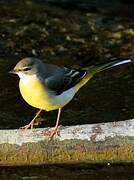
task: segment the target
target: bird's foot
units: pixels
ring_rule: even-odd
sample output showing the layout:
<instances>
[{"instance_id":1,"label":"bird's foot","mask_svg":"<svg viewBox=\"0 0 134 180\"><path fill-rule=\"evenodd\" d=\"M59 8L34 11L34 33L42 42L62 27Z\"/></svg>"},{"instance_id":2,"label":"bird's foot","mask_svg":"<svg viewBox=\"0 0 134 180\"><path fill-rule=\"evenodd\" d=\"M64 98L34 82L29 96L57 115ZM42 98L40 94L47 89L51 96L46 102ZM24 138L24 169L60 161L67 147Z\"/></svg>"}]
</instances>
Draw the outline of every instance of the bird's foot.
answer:
<instances>
[{"instance_id":1,"label":"bird's foot","mask_svg":"<svg viewBox=\"0 0 134 180\"><path fill-rule=\"evenodd\" d=\"M53 139L54 136L56 135L60 136L60 134L59 130L61 126L60 124L59 126L55 127L53 128L55 129L49 130L43 134L46 136L49 136L50 140Z\"/></svg>"},{"instance_id":2,"label":"bird's foot","mask_svg":"<svg viewBox=\"0 0 134 180\"><path fill-rule=\"evenodd\" d=\"M28 124L22 127L20 127L20 129L24 129L25 130L29 129L33 129L34 127L39 125L43 123L42 122L45 120L39 119L34 120L36 119L33 120Z\"/></svg>"},{"instance_id":3,"label":"bird's foot","mask_svg":"<svg viewBox=\"0 0 134 180\"><path fill-rule=\"evenodd\" d=\"M24 129L25 130L29 129L33 129L34 125L34 122L31 121L30 123L24 126L20 127L20 129Z\"/></svg>"}]
</instances>

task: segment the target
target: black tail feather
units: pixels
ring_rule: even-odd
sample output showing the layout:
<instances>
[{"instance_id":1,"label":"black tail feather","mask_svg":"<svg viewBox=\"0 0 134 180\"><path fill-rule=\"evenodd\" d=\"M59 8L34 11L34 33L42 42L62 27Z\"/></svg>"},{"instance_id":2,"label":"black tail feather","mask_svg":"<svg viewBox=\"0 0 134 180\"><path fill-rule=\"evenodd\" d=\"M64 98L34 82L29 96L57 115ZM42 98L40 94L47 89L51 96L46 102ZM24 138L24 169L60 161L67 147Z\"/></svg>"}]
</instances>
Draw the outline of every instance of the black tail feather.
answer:
<instances>
[{"instance_id":1,"label":"black tail feather","mask_svg":"<svg viewBox=\"0 0 134 180\"><path fill-rule=\"evenodd\" d=\"M94 66L96 67L98 72L111 68L122 64L130 63L131 61L131 59L127 58L126 59L120 58L113 58L108 61L101 64Z\"/></svg>"}]
</instances>

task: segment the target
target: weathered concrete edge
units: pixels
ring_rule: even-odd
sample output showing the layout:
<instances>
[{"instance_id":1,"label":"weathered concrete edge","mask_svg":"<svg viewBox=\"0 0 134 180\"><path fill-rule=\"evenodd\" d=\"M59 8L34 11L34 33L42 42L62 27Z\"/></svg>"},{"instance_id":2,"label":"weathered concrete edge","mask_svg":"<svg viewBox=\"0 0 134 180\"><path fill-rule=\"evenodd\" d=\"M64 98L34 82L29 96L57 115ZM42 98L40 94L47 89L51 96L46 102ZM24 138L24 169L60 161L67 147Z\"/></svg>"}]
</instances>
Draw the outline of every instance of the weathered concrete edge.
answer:
<instances>
[{"instance_id":1,"label":"weathered concrete edge","mask_svg":"<svg viewBox=\"0 0 134 180\"><path fill-rule=\"evenodd\" d=\"M65 140L78 139L92 141L96 142L99 141L105 141L105 138L110 137L115 137L116 135L124 137L127 136L134 137L134 119L132 119L130 120L122 121L105 123L91 124L87 124L74 126L70 126L62 127L60 131L60 136L56 136L55 139L61 141ZM37 128L39 129L27 130L16 129L14 130L0 130L0 144L6 143L11 144L21 145L25 143L36 142L47 140L48 140L48 137L44 135L46 131L48 131L49 128Z\"/></svg>"},{"instance_id":2,"label":"weathered concrete edge","mask_svg":"<svg viewBox=\"0 0 134 180\"><path fill-rule=\"evenodd\" d=\"M25 131L19 130L0 130L0 165L16 165L51 164L55 163L82 162L102 162L109 161L107 162L119 161L117 162L127 161L134 162L134 120L133 120L122 121L114 123L106 123L83 125L79 126L63 127L61 130L61 137L57 137L52 141L48 141L48 138L44 134L47 129L38 129Z\"/></svg>"}]
</instances>

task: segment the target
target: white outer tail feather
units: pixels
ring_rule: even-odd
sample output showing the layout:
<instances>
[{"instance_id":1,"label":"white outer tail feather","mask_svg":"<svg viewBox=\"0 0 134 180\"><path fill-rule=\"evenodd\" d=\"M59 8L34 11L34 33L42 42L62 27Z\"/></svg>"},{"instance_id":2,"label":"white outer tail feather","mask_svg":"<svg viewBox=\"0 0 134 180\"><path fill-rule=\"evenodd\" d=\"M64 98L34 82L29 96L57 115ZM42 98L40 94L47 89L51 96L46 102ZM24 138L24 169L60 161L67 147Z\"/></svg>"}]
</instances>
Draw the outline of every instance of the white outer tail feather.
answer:
<instances>
[{"instance_id":1,"label":"white outer tail feather","mask_svg":"<svg viewBox=\"0 0 134 180\"><path fill-rule=\"evenodd\" d=\"M114 64L112 67L123 64L131 62L131 59L127 59L127 60L122 61Z\"/></svg>"}]
</instances>

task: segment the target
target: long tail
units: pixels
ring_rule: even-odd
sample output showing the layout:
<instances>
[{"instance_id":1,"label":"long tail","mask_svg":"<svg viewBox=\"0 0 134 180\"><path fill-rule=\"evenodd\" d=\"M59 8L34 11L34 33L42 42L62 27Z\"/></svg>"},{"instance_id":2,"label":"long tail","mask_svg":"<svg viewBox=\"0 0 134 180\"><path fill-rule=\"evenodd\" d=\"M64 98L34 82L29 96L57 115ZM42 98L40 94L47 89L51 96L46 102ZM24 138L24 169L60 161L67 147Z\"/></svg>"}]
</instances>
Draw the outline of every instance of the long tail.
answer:
<instances>
[{"instance_id":1,"label":"long tail","mask_svg":"<svg viewBox=\"0 0 134 180\"><path fill-rule=\"evenodd\" d=\"M87 71L87 73L83 79L76 85L75 86L76 89L78 90L90 80L95 74L104 70L109 69L116 66L123 64L130 63L131 61L131 59L126 59L112 58L114 59L109 59L111 60L104 63L93 66L92 66L82 69Z\"/></svg>"},{"instance_id":2,"label":"long tail","mask_svg":"<svg viewBox=\"0 0 134 180\"><path fill-rule=\"evenodd\" d=\"M123 64L130 63L131 61L131 59L127 58L129 59L125 59L119 58L121 59L117 58L112 58L111 60L101 64L94 66L94 67L98 73L99 72L107 69L109 69L116 66Z\"/></svg>"}]
</instances>

